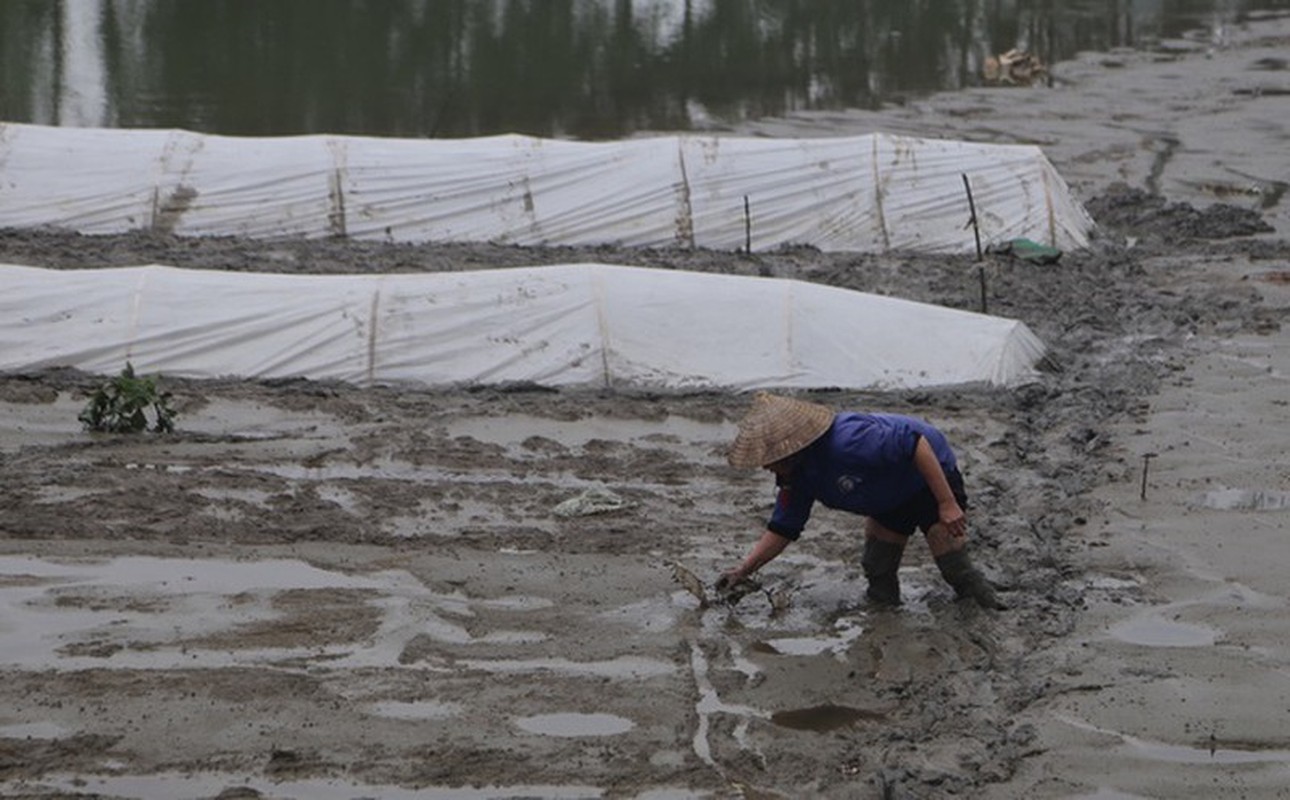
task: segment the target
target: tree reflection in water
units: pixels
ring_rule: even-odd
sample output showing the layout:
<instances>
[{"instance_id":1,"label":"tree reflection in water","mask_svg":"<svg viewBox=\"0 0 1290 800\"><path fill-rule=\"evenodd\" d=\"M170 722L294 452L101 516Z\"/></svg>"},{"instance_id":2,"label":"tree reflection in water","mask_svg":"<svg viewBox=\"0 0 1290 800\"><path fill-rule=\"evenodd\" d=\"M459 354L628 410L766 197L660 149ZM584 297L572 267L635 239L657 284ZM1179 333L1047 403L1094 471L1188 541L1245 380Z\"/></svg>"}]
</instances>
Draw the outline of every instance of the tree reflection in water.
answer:
<instances>
[{"instance_id":1,"label":"tree reflection in water","mask_svg":"<svg viewBox=\"0 0 1290 800\"><path fill-rule=\"evenodd\" d=\"M978 84L985 57L1019 46L1050 63L1086 49L1102 49L1235 21L1250 11L1284 4L1284 0L850 0L278 0L266 4L237 0L58 0L0 3L0 120L48 124L183 128L214 133L260 135L324 132L404 136L473 136L505 132L586 138L617 138L641 129L686 130L804 109L877 106L919 93Z\"/></svg>"}]
</instances>

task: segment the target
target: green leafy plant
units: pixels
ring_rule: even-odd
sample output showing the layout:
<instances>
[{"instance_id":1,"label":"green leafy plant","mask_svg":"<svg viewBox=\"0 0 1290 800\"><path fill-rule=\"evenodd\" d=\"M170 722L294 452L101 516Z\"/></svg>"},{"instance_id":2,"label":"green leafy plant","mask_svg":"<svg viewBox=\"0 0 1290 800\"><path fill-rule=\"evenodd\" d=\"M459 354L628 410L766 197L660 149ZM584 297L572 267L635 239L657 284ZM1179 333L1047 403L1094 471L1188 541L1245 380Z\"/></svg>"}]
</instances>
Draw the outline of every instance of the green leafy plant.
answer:
<instances>
[{"instance_id":1,"label":"green leafy plant","mask_svg":"<svg viewBox=\"0 0 1290 800\"><path fill-rule=\"evenodd\" d=\"M173 431L176 412L170 405L171 393L159 391L156 377L137 377L132 366L128 361L121 374L105 383L96 390L78 418L89 431L114 433L133 433L148 430L148 411L150 410L154 420L151 430L159 433Z\"/></svg>"}]
</instances>

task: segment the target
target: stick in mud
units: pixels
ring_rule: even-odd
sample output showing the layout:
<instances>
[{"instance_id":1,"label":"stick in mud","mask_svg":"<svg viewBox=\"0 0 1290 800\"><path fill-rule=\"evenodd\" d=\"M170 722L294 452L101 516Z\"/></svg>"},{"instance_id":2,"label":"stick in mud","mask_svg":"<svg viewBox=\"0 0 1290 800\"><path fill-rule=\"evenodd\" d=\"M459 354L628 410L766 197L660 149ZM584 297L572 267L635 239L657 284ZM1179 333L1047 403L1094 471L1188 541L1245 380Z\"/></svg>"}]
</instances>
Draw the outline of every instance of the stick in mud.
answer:
<instances>
[{"instance_id":1,"label":"stick in mud","mask_svg":"<svg viewBox=\"0 0 1290 800\"><path fill-rule=\"evenodd\" d=\"M969 179L965 172L961 174L965 188L969 204L970 216L969 222L973 228L976 252L976 259L979 263L983 258L983 254L980 237L979 226L972 192Z\"/></svg>"},{"instance_id":2,"label":"stick in mud","mask_svg":"<svg viewBox=\"0 0 1290 800\"><path fill-rule=\"evenodd\" d=\"M1147 485L1149 464L1151 459L1158 455L1154 453L1145 453L1143 457L1142 479L1140 493L1140 499L1145 501L1147 493Z\"/></svg>"},{"instance_id":3,"label":"stick in mud","mask_svg":"<svg viewBox=\"0 0 1290 800\"><path fill-rule=\"evenodd\" d=\"M987 295L987 281L984 266L978 266L978 277L980 289L980 298L981 314L988 314Z\"/></svg>"},{"instance_id":4,"label":"stick in mud","mask_svg":"<svg viewBox=\"0 0 1290 800\"><path fill-rule=\"evenodd\" d=\"M751 255L751 227L750 204L749 198L746 194L743 199L744 203L745 233L745 253Z\"/></svg>"}]
</instances>

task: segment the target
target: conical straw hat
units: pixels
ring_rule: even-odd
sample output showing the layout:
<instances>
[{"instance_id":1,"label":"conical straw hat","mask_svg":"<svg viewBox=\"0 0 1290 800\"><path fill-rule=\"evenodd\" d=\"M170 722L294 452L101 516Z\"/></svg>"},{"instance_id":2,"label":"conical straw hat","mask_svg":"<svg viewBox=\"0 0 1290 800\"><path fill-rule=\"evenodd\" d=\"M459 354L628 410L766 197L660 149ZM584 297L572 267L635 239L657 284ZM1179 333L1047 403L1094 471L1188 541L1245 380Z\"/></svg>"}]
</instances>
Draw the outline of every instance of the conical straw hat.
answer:
<instances>
[{"instance_id":1,"label":"conical straw hat","mask_svg":"<svg viewBox=\"0 0 1290 800\"><path fill-rule=\"evenodd\" d=\"M795 453L809 445L825 433L832 424L834 412L826 406L761 392L754 397L751 409L738 424L739 430L728 455L728 461L733 467L748 468L765 466Z\"/></svg>"}]
</instances>

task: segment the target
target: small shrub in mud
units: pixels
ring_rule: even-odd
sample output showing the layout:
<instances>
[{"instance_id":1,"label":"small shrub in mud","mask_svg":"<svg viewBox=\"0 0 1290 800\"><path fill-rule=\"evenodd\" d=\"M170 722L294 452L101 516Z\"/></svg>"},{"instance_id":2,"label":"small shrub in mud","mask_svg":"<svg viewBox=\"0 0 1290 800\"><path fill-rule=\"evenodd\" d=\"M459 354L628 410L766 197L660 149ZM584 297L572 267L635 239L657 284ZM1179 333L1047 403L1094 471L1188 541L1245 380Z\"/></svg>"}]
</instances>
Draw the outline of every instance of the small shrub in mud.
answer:
<instances>
[{"instance_id":1,"label":"small shrub in mud","mask_svg":"<svg viewBox=\"0 0 1290 800\"><path fill-rule=\"evenodd\" d=\"M171 393L159 391L156 377L137 377L131 364L127 362L121 374L106 382L96 390L78 417L88 431L114 433L138 433L149 429L149 412L153 419L151 430L160 433L173 431L175 412L170 403Z\"/></svg>"}]
</instances>

